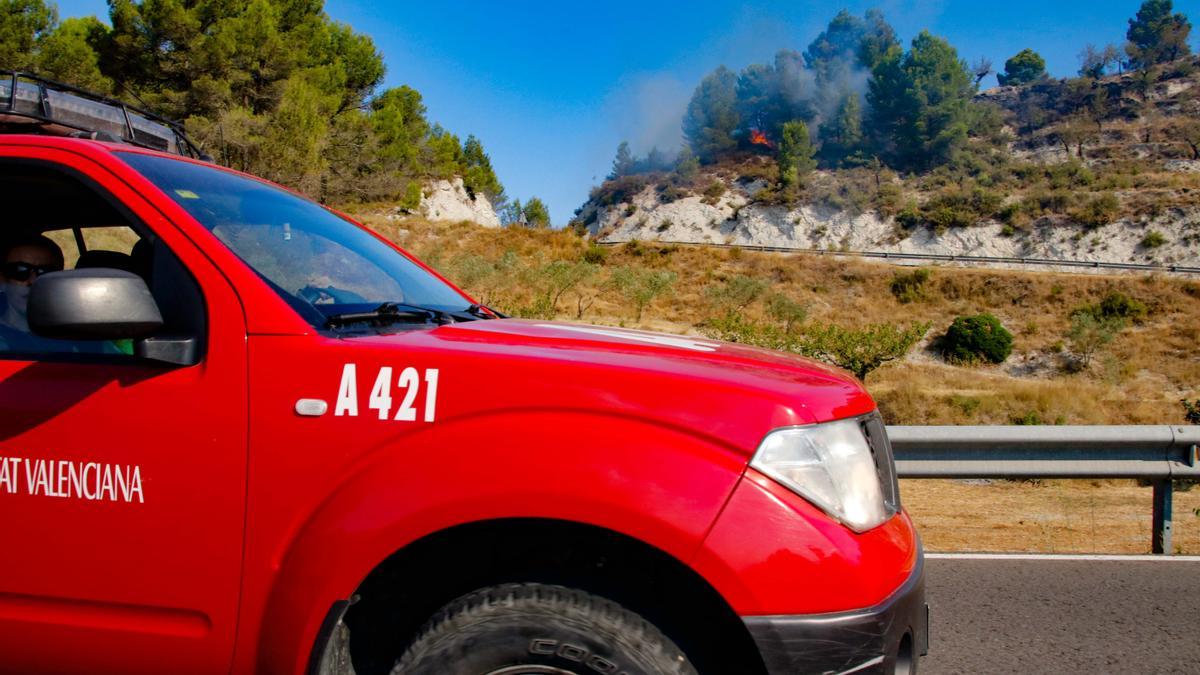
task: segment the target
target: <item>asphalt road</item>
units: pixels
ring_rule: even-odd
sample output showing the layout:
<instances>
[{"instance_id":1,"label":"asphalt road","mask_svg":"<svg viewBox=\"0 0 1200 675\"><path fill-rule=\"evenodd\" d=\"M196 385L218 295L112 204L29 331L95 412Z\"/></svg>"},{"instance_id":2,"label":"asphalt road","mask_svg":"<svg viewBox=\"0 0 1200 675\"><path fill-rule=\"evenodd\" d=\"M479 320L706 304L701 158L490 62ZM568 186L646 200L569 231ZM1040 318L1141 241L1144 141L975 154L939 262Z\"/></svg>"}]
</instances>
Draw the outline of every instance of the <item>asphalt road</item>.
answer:
<instances>
[{"instance_id":1,"label":"asphalt road","mask_svg":"<svg viewBox=\"0 0 1200 675\"><path fill-rule=\"evenodd\" d=\"M924 675L949 673L1200 673L1200 558L1148 560L1144 557L1087 559L1041 556L974 559L934 556L927 560L927 599L931 609L931 649L919 668Z\"/></svg>"}]
</instances>

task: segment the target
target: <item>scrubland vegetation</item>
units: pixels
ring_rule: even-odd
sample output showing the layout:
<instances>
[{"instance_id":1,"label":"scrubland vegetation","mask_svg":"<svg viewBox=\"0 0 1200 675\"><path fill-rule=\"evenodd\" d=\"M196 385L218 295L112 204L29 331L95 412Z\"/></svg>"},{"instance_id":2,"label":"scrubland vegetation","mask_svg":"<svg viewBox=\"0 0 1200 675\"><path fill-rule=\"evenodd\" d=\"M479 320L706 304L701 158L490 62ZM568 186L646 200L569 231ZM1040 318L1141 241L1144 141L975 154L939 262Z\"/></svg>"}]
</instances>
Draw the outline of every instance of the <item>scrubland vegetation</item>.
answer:
<instances>
[{"instance_id":1,"label":"scrubland vegetation","mask_svg":"<svg viewBox=\"0 0 1200 675\"><path fill-rule=\"evenodd\" d=\"M518 317L550 318L727 338L792 349L837 363L836 358L814 347L838 346L837 359L891 351L900 355L867 369L865 383L890 424L1158 424L1200 422L1200 280L1156 276L1063 274L942 267L913 269L832 256L796 255L638 243L603 248L569 232L394 220L368 208L359 214L372 226L431 263L482 301ZM995 483L909 480L903 487L905 500L930 550L987 550L1145 552L1149 549L1150 490L1131 481L999 481ZM1200 552L1200 489L1176 493L1176 552ZM982 346L975 358L946 358L942 342L956 320L964 317L968 345ZM1011 335L1011 353L999 360L1006 350L998 325ZM907 334L915 324L919 337L910 344Z\"/></svg>"},{"instance_id":2,"label":"scrubland vegetation","mask_svg":"<svg viewBox=\"0 0 1200 675\"><path fill-rule=\"evenodd\" d=\"M1200 395L1200 281L1162 276L1065 274L959 268L907 268L831 256L795 255L673 246L639 242L604 248L568 232L515 228L489 230L469 224L437 224L416 220L394 221L365 209L364 220L438 268L481 301L517 317L554 318L709 336L795 351L843 366L863 376L891 424L1156 424L1185 422L1182 400Z\"/></svg>"}]
</instances>

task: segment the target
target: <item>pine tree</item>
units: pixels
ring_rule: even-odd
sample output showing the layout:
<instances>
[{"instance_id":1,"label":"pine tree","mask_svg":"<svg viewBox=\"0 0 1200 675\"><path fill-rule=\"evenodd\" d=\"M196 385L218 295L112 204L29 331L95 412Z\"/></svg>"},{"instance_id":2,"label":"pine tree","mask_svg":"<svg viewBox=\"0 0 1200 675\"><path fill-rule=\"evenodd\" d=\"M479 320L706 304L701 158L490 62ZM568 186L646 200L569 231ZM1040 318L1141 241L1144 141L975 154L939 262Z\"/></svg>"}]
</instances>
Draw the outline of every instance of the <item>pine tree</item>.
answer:
<instances>
[{"instance_id":1,"label":"pine tree","mask_svg":"<svg viewBox=\"0 0 1200 675\"><path fill-rule=\"evenodd\" d=\"M851 92L845 96L834 118L821 129L823 159L830 164L839 164L861 150L863 140L861 104L857 93Z\"/></svg>"},{"instance_id":2,"label":"pine tree","mask_svg":"<svg viewBox=\"0 0 1200 675\"><path fill-rule=\"evenodd\" d=\"M610 180L631 174L633 172L635 161L628 142L623 140L618 146L615 158L612 164L612 169L607 178Z\"/></svg>"},{"instance_id":3,"label":"pine tree","mask_svg":"<svg viewBox=\"0 0 1200 675\"><path fill-rule=\"evenodd\" d=\"M529 198L522 211L527 225L536 228L546 228L550 226L550 215L547 205L539 198L534 196Z\"/></svg>"},{"instance_id":4,"label":"pine tree","mask_svg":"<svg viewBox=\"0 0 1200 675\"><path fill-rule=\"evenodd\" d=\"M788 188L801 185L804 177L816 167L815 155L816 149L811 142L807 126L801 121L791 121L782 126L777 154L777 161L782 185Z\"/></svg>"},{"instance_id":5,"label":"pine tree","mask_svg":"<svg viewBox=\"0 0 1200 675\"><path fill-rule=\"evenodd\" d=\"M1126 50L1133 67L1146 68L1153 65L1172 61L1191 54L1187 41L1191 26L1186 16L1181 13L1172 13L1173 7L1171 0L1144 0L1135 17L1128 20L1129 26L1126 36L1128 40Z\"/></svg>"},{"instance_id":6,"label":"pine tree","mask_svg":"<svg viewBox=\"0 0 1200 675\"><path fill-rule=\"evenodd\" d=\"M430 128L425 116L426 110L419 92L407 86L401 86L383 92L372 100L370 107L370 119L379 144L380 157L386 162L385 170L409 173L416 171L422 147Z\"/></svg>"},{"instance_id":7,"label":"pine tree","mask_svg":"<svg viewBox=\"0 0 1200 675\"><path fill-rule=\"evenodd\" d=\"M104 76L100 70L99 56L93 45L102 39L107 29L98 19L90 17L68 18L52 30L39 36L36 45L36 69L39 74L54 80L64 82L99 93L111 93L113 86L111 79Z\"/></svg>"},{"instance_id":8,"label":"pine tree","mask_svg":"<svg viewBox=\"0 0 1200 675\"><path fill-rule=\"evenodd\" d=\"M736 75L723 65L702 79L688 104L683 123L683 129L686 140L701 163L710 163L737 147L732 133L739 127L741 121L736 109Z\"/></svg>"},{"instance_id":9,"label":"pine tree","mask_svg":"<svg viewBox=\"0 0 1200 675\"><path fill-rule=\"evenodd\" d=\"M900 43L893 28L885 19L882 12L877 9L868 9L864 16L864 22L865 30L857 48L858 63L861 67L869 71L884 58L893 47L899 47Z\"/></svg>"},{"instance_id":10,"label":"pine tree","mask_svg":"<svg viewBox=\"0 0 1200 675\"><path fill-rule=\"evenodd\" d=\"M481 142L474 135L469 135L463 147L463 156L464 160L462 173L465 187L472 195L483 194L494 204L504 200L504 189L495 173L491 163L490 158L484 150Z\"/></svg>"},{"instance_id":11,"label":"pine tree","mask_svg":"<svg viewBox=\"0 0 1200 675\"><path fill-rule=\"evenodd\" d=\"M51 31L57 22L57 13L54 7L43 0L0 0L0 68L11 70L29 71L34 69L36 62L35 45L39 37Z\"/></svg>"},{"instance_id":12,"label":"pine tree","mask_svg":"<svg viewBox=\"0 0 1200 675\"><path fill-rule=\"evenodd\" d=\"M997 75L998 83L1003 86L1009 85L1017 86L1034 82L1046 78L1045 61L1039 54L1031 49L1025 48L1005 62L1005 72Z\"/></svg>"},{"instance_id":13,"label":"pine tree","mask_svg":"<svg viewBox=\"0 0 1200 675\"><path fill-rule=\"evenodd\" d=\"M894 48L876 67L869 85L868 99L872 108L872 123L877 133L877 149L890 158L894 166L924 168L946 161L965 144L974 114L973 94L975 90L968 67L946 41L924 31L913 40L909 53L902 55Z\"/></svg>"}]
</instances>

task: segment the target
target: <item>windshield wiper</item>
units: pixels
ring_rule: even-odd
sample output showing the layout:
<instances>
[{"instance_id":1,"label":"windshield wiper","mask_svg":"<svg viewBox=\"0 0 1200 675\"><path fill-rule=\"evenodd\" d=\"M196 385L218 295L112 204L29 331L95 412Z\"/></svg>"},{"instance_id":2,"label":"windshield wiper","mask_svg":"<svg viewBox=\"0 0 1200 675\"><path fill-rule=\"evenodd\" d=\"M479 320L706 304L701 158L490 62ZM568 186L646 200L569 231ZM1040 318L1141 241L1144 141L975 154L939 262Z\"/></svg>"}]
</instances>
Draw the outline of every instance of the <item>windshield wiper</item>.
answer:
<instances>
[{"instance_id":1,"label":"windshield wiper","mask_svg":"<svg viewBox=\"0 0 1200 675\"><path fill-rule=\"evenodd\" d=\"M329 315L326 319L325 328L334 328L362 322L372 323L380 326L407 321L412 321L442 325L456 322L454 316L442 310L413 305L391 302L385 302L372 310L364 312L349 312Z\"/></svg>"},{"instance_id":2,"label":"windshield wiper","mask_svg":"<svg viewBox=\"0 0 1200 675\"><path fill-rule=\"evenodd\" d=\"M487 306L473 303L466 308L465 312L474 317L482 319L487 319L508 318L507 316Z\"/></svg>"}]
</instances>

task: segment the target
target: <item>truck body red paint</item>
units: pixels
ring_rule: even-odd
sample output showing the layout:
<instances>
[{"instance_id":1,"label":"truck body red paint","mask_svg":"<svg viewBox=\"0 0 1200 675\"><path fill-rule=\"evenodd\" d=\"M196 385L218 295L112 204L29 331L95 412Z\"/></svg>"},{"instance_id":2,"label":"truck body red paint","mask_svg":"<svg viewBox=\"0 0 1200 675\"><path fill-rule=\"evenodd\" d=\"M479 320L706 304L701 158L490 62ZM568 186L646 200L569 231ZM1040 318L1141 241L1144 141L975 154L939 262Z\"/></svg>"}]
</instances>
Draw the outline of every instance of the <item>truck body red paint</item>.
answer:
<instances>
[{"instance_id":1,"label":"truck body red paint","mask_svg":"<svg viewBox=\"0 0 1200 675\"><path fill-rule=\"evenodd\" d=\"M753 628L758 618L854 615L889 602L920 577L920 541L903 510L859 533L748 464L768 432L869 415L876 405L852 376L797 357L702 339L515 319L456 321L401 330L341 334L313 325L181 200L139 170L137 157L155 157L233 176L228 170L132 147L78 139L0 135L0 166L30 164L79 179L179 261L203 294L204 346L200 362L180 368L138 360L99 362L0 354L0 451L15 482L0 485L0 670L19 672L303 673L313 667L331 605L352 598L374 569L416 542L466 524L536 519L584 525L640 542L689 570ZM138 498L90 499L105 465L140 475ZM920 646L926 628L910 611L899 634L880 634L876 651L891 665L904 637ZM780 670L781 656L755 632L766 670ZM298 414L301 400L311 401L323 414ZM468 306L472 299L433 275ZM392 255L413 259L388 241Z\"/></svg>"}]
</instances>

